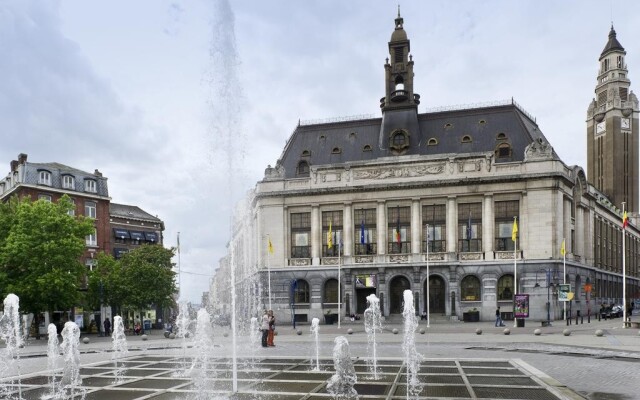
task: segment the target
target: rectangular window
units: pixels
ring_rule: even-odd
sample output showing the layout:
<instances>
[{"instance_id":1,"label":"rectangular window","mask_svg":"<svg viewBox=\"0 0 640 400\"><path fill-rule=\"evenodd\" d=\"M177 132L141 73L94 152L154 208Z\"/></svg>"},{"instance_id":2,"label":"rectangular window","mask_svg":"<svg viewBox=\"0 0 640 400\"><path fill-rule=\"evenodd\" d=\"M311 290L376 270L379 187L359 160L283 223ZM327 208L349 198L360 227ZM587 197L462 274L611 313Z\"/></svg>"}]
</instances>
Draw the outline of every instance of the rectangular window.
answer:
<instances>
[{"instance_id":1,"label":"rectangular window","mask_svg":"<svg viewBox=\"0 0 640 400\"><path fill-rule=\"evenodd\" d=\"M355 245L355 255L370 255L377 254L377 217L376 208L371 209L358 209L354 211L354 232L356 232L354 241Z\"/></svg>"},{"instance_id":2,"label":"rectangular window","mask_svg":"<svg viewBox=\"0 0 640 400\"><path fill-rule=\"evenodd\" d=\"M512 239L514 217L519 217L519 201L515 200L516 201L496 201L494 204L495 232L495 242L494 247L496 251L513 251L515 247L515 244Z\"/></svg>"},{"instance_id":3,"label":"rectangular window","mask_svg":"<svg viewBox=\"0 0 640 400\"><path fill-rule=\"evenodd\" d=\"M87 246L96 247L97 245L97 230L94 229L94 232L86 237L86 244Z\"/></svg>"},{"instance_id":4,"label":"rectangular window","mask_svg":"<svg viewBox=\"0 0 640 400\"><path fill-rule=\"evenodd\" d=\"M392 207L388 209L388 232L387 234L388 254L404 254L411 253L411 207L397 207Z\"/></svg>"},{"instance_id":5,"label":"rectangular window","mask_svg":"<svg viewBox=\"0 0 640 400\"><path fill-rule=\"evenodd\" d=\"M428 247L428 252L446 252L446 205L442 204L443 205L426 205L422 207L423 236L422 245L423 252L427 252L427 245Z\"/></svg>"},{"instance_id":6,"label":"rectangular window","mask_svg":"<svg viewBox=\"0 0 640 400\"><path fill-rule=\"evenodd\" d=\"M41 194L38 195L38 200L42 200L50 202L52 202L52 198L51 195Z\"/></svg>"},{"instance_id":7,"label":"rectangular window","mask_svg":"<svg viewBox=\"0 0 640 400\"><path fill-rule=\"evenodd\" d=\"M51 173L48 171L39 171L39 179L38 183L44 185L51 186Z\"/></svg>"},{"instance_id":8,"label":"rectangular window","mask_svg":"<svg viewBox=\"0 0 640 400\"><path fill-rule=\"evenodd\" d=\"M482 203L458 204L458 252L482 252Z\"/></svg>"},{"instance_id":9,"label":"rectangular window","mask_svg":"<svg viewBox=\"0 0 640 400\"><path fill-rule=\"evenodd\" d=\"M89 179L85 179L84 184L85 182L85 191L87 192L96 193L97 191L96 186L97 188L96 182L95 180Z\"/></svg>"},{"instance_id":10,"label":"rectangular window","mask_svg":"<svg viewBox=\"0 0 640 400\"><path fill-rule=\"evenodd\" d=\"M92 202L89 201L85 202L85 211L84 215L87 217L91 218L96 219L97 214L96 210L97 206L95 202Z\"/></svg>"},{"instance_id":11,"label":"rectangular window","mask_svg":"<svg viewBox=\"0 0 640 400\"><path fill-rule=\"evenodd\" d=\"M342 239L343 220L342 211L329 211L325 212L322 212L322 230L323 234L322 241L323 244L322 257L336 257L339 255L339 251L342 252L339 247L341 243ZM331 228L331 233L329 236L329 228ZM328 247L331 242L331 248Z\"/></svg>"},{"instance_id":12,"label":"rectangular window","mask_svg":"<svg viewBox=\"0 0 640 400\"><path fill-rule=\"evenodd\" d=\"M311 247L310 242L311 227L310 218L311 214L308 212L304 213L293 213L290 215L291 219L291 258L310 258L310 251Z\"/></svg>"},{"instance_id":13,"label":"rectangular window","mask_svg":"<svg viewBox=\"0 0 640 400\"><path fill-rule=\"evenodd\" d=\"M70 199L70 200L72 204L72 208L68 211L68 215L73 216L75 216L75 199Z\"/></svg>"},{"instance_id":14,"label":"rectangular window","mask_svg":"<svg viewBox=\"0 0 640 400\"><path fill-rule=\"evenodd\" d=\"M75 179L73 176L69 175L64 175L62 178L63 188L68 189L75 189Z\"/></svg>"}]
</instances>

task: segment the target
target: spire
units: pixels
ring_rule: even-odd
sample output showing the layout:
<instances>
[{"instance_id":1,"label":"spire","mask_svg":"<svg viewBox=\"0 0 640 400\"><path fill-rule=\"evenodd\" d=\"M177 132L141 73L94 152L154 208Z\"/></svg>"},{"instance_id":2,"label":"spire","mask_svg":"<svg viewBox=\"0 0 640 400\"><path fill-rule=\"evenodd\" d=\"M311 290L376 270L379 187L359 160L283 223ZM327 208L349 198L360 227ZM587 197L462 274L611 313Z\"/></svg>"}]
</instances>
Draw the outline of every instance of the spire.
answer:
<instances>
[{"instance_id":1,"label":"spire","mask_svg":"<svg viewBox=\"0 0 640 400\"><path fill-rule=\"evenodd\" d=\"M608 41L604 49L601 54L601 58L602 57L608 53L614 51L620 51L625 52L624 48L622 46L619 42L616 37L616 32L612 23L611 28L608 37Z\"/></svg>"},{"instance_id":2,"label":"spire","mask_svg":"<svg viewBox=\"0 0 640 400\"><path fill-rule=\"evenodd\" d=\"M403 18L401 17L400 10L400 5L398 5L398 12L397 16L395 20L395 28L393 34L392 32L391 41L393 42L402 41L406 41L407 39L407 35L403 28Z\"/></svg>"}]
</instances>

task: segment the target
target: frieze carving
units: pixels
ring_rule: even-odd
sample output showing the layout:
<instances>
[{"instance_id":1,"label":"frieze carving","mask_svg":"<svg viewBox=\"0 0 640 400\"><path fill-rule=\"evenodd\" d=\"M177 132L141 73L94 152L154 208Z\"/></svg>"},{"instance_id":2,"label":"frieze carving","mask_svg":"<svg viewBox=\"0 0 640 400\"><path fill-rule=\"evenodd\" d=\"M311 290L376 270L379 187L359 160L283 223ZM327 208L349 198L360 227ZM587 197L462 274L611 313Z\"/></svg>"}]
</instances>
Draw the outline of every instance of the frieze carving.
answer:
<instances>
[{"instance_id":1,"label":"frieze carving","mask_svg":"<svg viewBox=\"0 0 640 400\"><path fill-rule=\"evenodd\" d=\"M463 261L477 261L482 260L482 257L483 253L459 253L459 259Z\"/></svg>"},{"instance_id":2,"label":"frieze carving","mask_svg":"<svg viewBox=\"0 0 640 400\"><path fill-rule=\"evenodd\" d=\"M373 256L356 256L354 257L355 263L373 263Z\"/></svg>"},{"instance_id":3,"label":"frieze carving","mask_svg":"<svg viewBox=\"0 0 640 400\"><path fill-rule=\"evenodd\" d=\"M389 255L389 261L392 262L408 262L409 258L408 255Z\"/></svg>"},{"instance_id":4,"label":"frieze carving","mask_svg":"<svg viewBox=\"0 0 640 400\"><path fill-rule=\"evenodd\" d=\"M282 179L284 178L285 171L283 166L281 164L277 164L275 168L270 166L269 164L265 170L265 180Z\"/></svg>"},{"instance_id":5,"label":"frieze carving","mask_svg":"<svg viewBox=\"0 0 640 400\"><path fill-rule=\"evenodd\" d=\"M537 139L539 140L533 142L525 148L525 161L536 160L548 160L553 158L553 150L552 146L541 138Z\"/></svg>"},{"instance_id":6,"label":"frieze carving","mask_svg":"<svg viewBox=\"0 0 640 400\"><path fill-rule=\"evenodd\" d=\"M336 257L330 257L326 258L322 258L322 264L325 265L338 265L339 261L340 260Z\"/></svg>"},{"instance_id":7,"label":"frieze carving","mask_svg":"<svg viewBox=\"0 0 640 400\"><path fill-rule=\"evenodd\" d=\"M510 251L496 251L495 254L495 258L501 260L509 260L509 259L513 260L514 258L514 252ZM520 259L520 252L516 252L516 255L517 259Z\"/></svg>"},{"instance_id":8,"label":"frieze carving","mask_svg":"<svg viewBox=\"0 0 640 400\"><path fill-rule=\"evenodd\" d=\"M431 261L444 261L446 253L430 253L428 256L428 260ZM425 262L427 260L427 256L425 253L424 258Z\"/></svg>"},{"instance_id":9,"label":"frieze carving","mask_svg":"<svg viewBox=\"0 0 640 400\"><path fill-rule=\"evenodd\" d=\"M355 170L353 172L353 180L370 179L406 178L440 174L444 172L445 164L443 163L434 164L404 167L391 167L375 169Z\"/></svg>"},{"instance_id":10,"label":"frieze carving","mask_svg":"<svg viewBox=\"0 0 640 400\"><path fill-rule=\"evenodd\" d=\"M306 258L293 258L291 259L290 260L290 265L293 266L308 266L312 263L310 263L310 259Z\"/></svg>"},{"instance_id":11,"label":"frieze carving","mask_svg":"<svg viewBox=\"0 0 640 400\"><path fill-rule=\"evenodd\" d=\"M467 172L480 171L482 167L483 161L484 160L476 160L474 161L462 161L458 163L458 171L462 173L463 172Z\"/></svg>"}]
</instances>

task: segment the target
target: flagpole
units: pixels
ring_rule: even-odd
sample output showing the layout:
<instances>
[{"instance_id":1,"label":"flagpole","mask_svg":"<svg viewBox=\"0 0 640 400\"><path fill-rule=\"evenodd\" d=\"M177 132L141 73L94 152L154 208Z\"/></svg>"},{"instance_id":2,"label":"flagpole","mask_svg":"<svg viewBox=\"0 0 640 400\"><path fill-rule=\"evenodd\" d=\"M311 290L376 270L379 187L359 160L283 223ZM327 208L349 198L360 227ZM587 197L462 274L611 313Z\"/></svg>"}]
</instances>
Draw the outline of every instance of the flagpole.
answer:
<instances>
[{"instance_id":1,"label":"flagpole","mask_svg":"<svg viewBox=\"0 0 640 400\"><path fill-rule=\"evenodd\" d=\"M269 310L272 310L272 305L271 288L270 267L270 255L272 247L271 244L270 237L268 234L268 240L267 259L268 279L268 290L269 306Z\"/></svg>"},{"instance_id":2,"label":"flagpole","mask_svg":"<svg viewBox=\"0 0 640 400\"><path fill-rule=\"evenodd\" d=\"M517 319L515 315L515 300L516 296L515 296L518 292L517 268L517 232L516 230L514 235L514 229L512 229L512 234L514 241L514 283L515 291L513 300L514 302L514 328L517 327ZM516 227L517 221L517 217L514 216L514 227Z\"/></svg>"},{"instance_id":3,"label":"flagpole","mask_svg":"<svg viewBox=\"0 0 640 400\"><path fill-rule=\"evenodd\" d=\"M625 216L624 218L625 212L625 202L622 202L623 216L623 230L622 253L622 270L623 274L622 291L622 295L623 299L622 303L623 311L623 329L626 328L626 317L627 319L626 312L627 307L626 300L626 262L625 251L626 233Z\"/></svg>"},{"instance_id":4,"label":"flagpole","mask_svg":"<svg viewBox=\"0 0 640 400\"><path fill-rule=\"evenodd\" d=\"M562 246L563 260L563 284L567 285L566 284L566 245L565 238L563 238ZM565 300L564 305L564 319L566 322L567 318L567 303ZM546 284L549 285L549 283Z\"/></svg>"},{"instance_id":5,"label":"flagpole","mask_svg":"<svg viewBox=\"0 0 640 400\"><path fill-rule=\"evenodd\" d=\"M341 327L341 241L339 242L338 263L338 329L342 328Z\"/></svg>"},{"instance_id":6,"label":"flagpole","mask_svg":"<svg viewBox=\"0 0 640 400\"><path fill-rule=\"evenodd\" d=\"M429 279L429 241L430 237L429 232L429 224L426 225L427 229L427 243L426 258L427 280L427 287L426 294L427 299L426 303L427 307L427 328L430 328L430 297L429 288L430 284Z\"/></svg>"},{"instance_id":7,"label":"flagpole","mask_svg":"<svg viewBox=\"0 0 640 400\"><path fill-rule=\"evenodd\" d=\"M181 266L180 257L181 259L180 252L180 232L178 232L177 235L177 243L178 263L178 300L180 300L181 292Z\"/></svg>"}]
</instances>

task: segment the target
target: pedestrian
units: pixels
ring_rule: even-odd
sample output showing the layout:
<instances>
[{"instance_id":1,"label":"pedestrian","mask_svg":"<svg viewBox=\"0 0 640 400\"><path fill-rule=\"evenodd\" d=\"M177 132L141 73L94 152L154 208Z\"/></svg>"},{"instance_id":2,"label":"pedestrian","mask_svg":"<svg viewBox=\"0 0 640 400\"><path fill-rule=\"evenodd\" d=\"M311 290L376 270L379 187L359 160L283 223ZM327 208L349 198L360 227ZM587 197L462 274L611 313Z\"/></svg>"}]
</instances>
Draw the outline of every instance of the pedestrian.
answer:
<instances>
[{"instance_id":1,"label":"pedestrian","mask_svg":"<svg viewBox=\"0 0 640 400\"><path fill-rule=\"evenodd\" d=\"M105 337L109 337L111 334L111 323L108 317L106 317L104 323L103 322L104 328L104 333Z\"/></svg>"},{"instance_id":2,"label":"pedestrian","mask_svg":"<svg viewBox=\"0 0 640 400\"><path fill-rule=\"evenodd\" d=\"M269 318L267 310L264 310L261 323L262 337L262 347L268 347L267 340L269 332Z\"/></svg>"},{"instance_id":3,"label":"pedestrian","mask_svg":"<svg viewBox=\"0 0 640 400\"><path fill-rule=\"evenodd\" d=\"M275 323L275 317L272 310L268 310L269 324L269 329L267 339L267 345L273 347L275 347L274 341Z\"/></svg>"},{"instance_id":4,"label":"pedestrian","mask_svg":"<svg viewBox=\"0 0 640 400\"><path fill-rule=\"evenodd\" d=\"M497 327L501 326L505 326L501 317L500 309L499 305L496 310L496 317L495 326Z\"/></svg>"}]
</instances>

